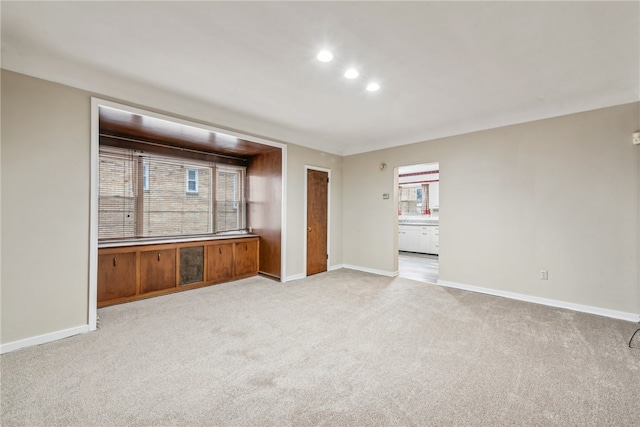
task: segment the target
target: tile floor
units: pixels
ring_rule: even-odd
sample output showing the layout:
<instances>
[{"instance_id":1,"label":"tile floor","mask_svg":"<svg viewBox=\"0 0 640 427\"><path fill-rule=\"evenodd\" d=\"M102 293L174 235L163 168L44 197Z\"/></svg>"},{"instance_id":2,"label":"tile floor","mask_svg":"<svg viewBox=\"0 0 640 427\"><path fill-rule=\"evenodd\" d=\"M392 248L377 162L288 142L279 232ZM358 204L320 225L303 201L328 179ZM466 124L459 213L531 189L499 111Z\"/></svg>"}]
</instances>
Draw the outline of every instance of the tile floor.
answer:
<instances>
[{"instance_id":1,"label":"tile floor","mask_svg":"<svg viewBox=\"0 0 640 427\"><path fill-rule=\"evenodd\" d=\"M401 277L433 283L437 283L439 263L438 263L438 255L431 255L399 251L399 276Z\"/></svg>"}]
</instances>

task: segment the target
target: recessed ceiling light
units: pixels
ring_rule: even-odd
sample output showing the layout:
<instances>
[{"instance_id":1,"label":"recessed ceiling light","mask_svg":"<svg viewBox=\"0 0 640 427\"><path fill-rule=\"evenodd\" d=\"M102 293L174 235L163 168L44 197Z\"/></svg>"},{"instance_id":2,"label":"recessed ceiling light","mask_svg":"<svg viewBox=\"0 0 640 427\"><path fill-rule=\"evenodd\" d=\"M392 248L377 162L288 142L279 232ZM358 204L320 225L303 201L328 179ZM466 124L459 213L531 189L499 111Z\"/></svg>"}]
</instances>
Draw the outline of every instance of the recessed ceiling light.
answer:
<instances>
[{"instance_id":1,"label":"recessed ceiling light","mask_svg":"<svg viewBox=\"0 0 640 427\"><path fill-rule=\"evenodd\" d=\"M333 56L331 52L326 50L322 50L324 51L320 51L317 56L317 59L322 62L330 62L333 58Z\"/></svg>"},{"instance_id":2,"label":"recessed ceiling light","mask_svg":"<svg viewBox=\"0 0 640 427\"><path fill-rule=\"evenodd\" d=\"M359 76L359 72L357 70L353 69L349 69L345 72L344 76L349 79L354 79L358 77Z\"/></svg>"},{"instance_id":3,"label":"recessed ceiling light","mask_svg":"<svg viewBox=\"0 0 640 427\"><path fill-rule=\"evenodd\" d=\"M380 85L377 83L369 83L366 88L367 91L377 91L380 89Z\"/></svg>"}]
</instances>

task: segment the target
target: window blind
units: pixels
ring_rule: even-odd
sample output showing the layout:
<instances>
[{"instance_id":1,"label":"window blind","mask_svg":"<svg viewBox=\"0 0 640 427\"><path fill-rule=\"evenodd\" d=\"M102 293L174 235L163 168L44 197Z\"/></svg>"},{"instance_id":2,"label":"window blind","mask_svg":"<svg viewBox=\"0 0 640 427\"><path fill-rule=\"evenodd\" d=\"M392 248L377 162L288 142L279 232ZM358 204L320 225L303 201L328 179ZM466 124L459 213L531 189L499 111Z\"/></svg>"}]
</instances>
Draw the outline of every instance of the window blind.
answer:
<instances>
[{"instance_id":1,"label":"window blind","mask_svg":"<svg viewBox=\"0 0 640 427\"><path fill-rule=\"evenodd\" d=\"M212 203L211 166L185 161L179 161L149 157L145 159L149 166L149 175L148 190L144 191L142 206L142 237L211 233L212 232L211 209Z\"/></svg>"},{"instance_id":2,"label":"window blind","mask_svg":"<svg viewBox=\"0 0 640 427\"><path fill-rule=\"evenodd\" d=\"M99 238L125 238L135 236L136 232L137 197L136 166L135 158L132 151L120 151L101 149L99 157L99 209L98 230Z\"/></svg>"},{"instance_id":3,"label":"window blind","mask_svg":"<svg viewBox=\"0 0 640 427\"><path fill-rule=\"evenodd\" d=\"M246 228L246 220L244 200L244 192L245 169L240 167L216 166L216 201L215 205L216 223L216 232L242 230Z\"/></svg>"},{"instance_id":4,"label":"window blind","mask_svg":"<svg viewBox=\"0 0 640 427\"><path fill-rule=\"evenodd\" d=\"M245 182L245 168L218 165L206 162L150 154L132 150L101 146L100 150L99 187L99 239L119 239L139 237L172 236L238 231L246 229Z\"/></svg>"}]
</instances>

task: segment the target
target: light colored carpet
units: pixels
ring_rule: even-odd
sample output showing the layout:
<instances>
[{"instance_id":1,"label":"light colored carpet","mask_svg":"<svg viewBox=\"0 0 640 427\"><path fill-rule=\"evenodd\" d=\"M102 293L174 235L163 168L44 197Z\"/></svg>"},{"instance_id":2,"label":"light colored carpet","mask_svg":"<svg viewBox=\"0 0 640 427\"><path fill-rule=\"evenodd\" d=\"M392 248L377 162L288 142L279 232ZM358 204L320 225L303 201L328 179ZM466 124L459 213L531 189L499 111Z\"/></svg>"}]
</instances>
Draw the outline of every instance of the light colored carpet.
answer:
<instances>
[{"instance_id":1,"label":"light colored carpet","mask_svg":"<svg viewBox=\"0 0 640 427\"><path fill-rule=\"evenodd\" d=\"M494 425L640 425L640 351L627 347L637 324L451 289L401 278L388 278L344 269L285 284L258 277L182 293L100 309L100 331L2 355L2 426L27 425L149 425L297 426Z\"/></svg>"}]
</instances>

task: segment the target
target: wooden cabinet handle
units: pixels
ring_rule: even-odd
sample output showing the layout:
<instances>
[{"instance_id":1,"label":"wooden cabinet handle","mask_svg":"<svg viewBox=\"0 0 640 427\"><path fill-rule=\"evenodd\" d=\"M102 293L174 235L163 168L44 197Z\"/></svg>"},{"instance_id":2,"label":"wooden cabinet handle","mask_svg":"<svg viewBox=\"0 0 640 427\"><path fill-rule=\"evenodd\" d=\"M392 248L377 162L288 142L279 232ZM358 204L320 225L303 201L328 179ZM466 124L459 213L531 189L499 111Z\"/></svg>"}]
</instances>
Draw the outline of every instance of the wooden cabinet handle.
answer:
<instances>
[{"instance_id":1,"label":"wooden cabinet handle","mask_svg":"<svg viewBox=\"0 0 640 427\"><path fill-rule=\"evenodd\" d=\"M161 254L159 252L157 257L158 259L158 261L160 261Z\"/></svg>"},{"instance_id":2,"label":"wooden cabinet handle","mask_svg":"<svg viewBox=\"0 0 640 427\"><path fill-rule=\"evenodd\" d=\"M113 261L113 266L116 267L117 265L117 257L114 256Z\"/></svg>"},{"instance_id":3,"label":"wooden cabinet handle","mask_svg":"<svg viewBox=\"0 0 640 427\"><path fill-rule=\"evenodd\" d=\"M221 247L219 247L219 254L221 254Z\"/></svg>"}]
</instances>

